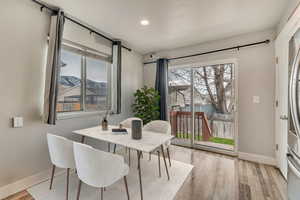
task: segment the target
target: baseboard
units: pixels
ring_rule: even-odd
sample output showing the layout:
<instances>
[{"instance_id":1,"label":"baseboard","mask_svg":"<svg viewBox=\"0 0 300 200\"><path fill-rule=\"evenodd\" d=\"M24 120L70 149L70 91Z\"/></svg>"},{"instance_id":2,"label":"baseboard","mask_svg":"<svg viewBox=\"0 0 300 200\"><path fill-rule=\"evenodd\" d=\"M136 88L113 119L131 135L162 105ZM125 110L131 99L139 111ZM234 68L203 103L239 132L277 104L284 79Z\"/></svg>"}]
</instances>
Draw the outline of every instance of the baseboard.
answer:
<instances>
[{"instance_id":1,"label":"baseboard","mask_svg":"<svg viewBox=\"0 0 300 200\"><path fill-rule=\"evenodd\" d=\"M3 199L9 196L17 193L27 189L35 185L48 180L50 176L51 172L51 169L49 169L39 173L22 179L8 185L4 186L0 188L0 199ZM59 170L56 171L55 176L61 175L65 171Z\"/></svg>"},{"instance_id":2,"label":"baseboard","mask_svg":"<svg viewBox=\"0 0 300 200\"><path fill-rule=\"evenodd\" d=\"M264 164L275 166L277 166L277 163L275 158L261 155L248 153L243 152L239 152L238 154L238 158L242 160L245 160L259 163Z\"/></svg>"}]
</instances>

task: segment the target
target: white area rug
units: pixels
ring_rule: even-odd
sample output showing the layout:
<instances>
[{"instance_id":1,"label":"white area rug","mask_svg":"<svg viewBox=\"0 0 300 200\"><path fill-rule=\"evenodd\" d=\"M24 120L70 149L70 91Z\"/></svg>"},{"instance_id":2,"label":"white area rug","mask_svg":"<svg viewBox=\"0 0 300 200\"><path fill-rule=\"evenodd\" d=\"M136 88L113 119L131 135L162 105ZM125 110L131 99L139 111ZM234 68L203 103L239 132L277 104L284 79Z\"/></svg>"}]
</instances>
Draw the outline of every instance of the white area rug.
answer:
<instances>
[{"instance_id":1,"label":"white area rug","mask_svg":"<svg viewBox=\"0 0 300 200\"><path fill-rule=\"evenodd\" d=\"M158 158L153 154L151 161L148 161L148 155L144 153L144 158L141 160L144 200L172 200L175 196L177 192L183 184L186 178L187 178L193 167L192 165L172 160L172 167L169 167L170 179L168 182L163 160L161 157L162 178L158 178ZM33 196L35 200L61 200L65 199L66 178L65 174L54 178L53 190L49 191L49 181L39 184L27 190ZM137 166L136 153L132 151L131 156L131 165L130 172L127 178L130 195L130 200L140 200L140 195ZM106 189L104 196L105 200L127 200L126 192L123 179L122 179ZM100 190L84 184L82 185L80 200L96 200L100 199ZM77 191L78 179L76 174L72 174L70 177L69 200L75 200Z\"/></svg>"}]
</instances>

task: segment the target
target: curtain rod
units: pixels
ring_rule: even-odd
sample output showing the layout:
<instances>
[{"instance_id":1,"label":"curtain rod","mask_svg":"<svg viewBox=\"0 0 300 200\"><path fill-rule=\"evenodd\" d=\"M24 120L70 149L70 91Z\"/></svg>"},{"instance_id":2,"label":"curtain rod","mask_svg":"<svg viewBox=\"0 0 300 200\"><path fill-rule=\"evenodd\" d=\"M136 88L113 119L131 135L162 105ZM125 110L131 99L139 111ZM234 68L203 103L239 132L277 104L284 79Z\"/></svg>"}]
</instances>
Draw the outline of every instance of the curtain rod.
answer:
<instances>
[{"instance_id":1,"label":"curtain rod","mask_svg":"<svg viewBox=\"0 0 300 200\"><path fill-rule=\"evenodd\" d=\"M88 26L83 24L77 20L74 19L68 16L64 16L64 18L88 30L92 33L96 33L95 34L100 36L105 39L110 41L111 42L113 43L117 40L114 40L108 37L103 34L100 33L94 29L93 30L90 26L89 28ZM44 7L45 8L51 11L52 12L56 12L56 10L45 4L41 2L36 0L31 0L35 3L41 6L41 10L42 12ZM122 48L123 48L129 51L131 51L133 50L129 48L123 45L122 44Z\"/></svg>"},{"instance_id":2,"label":"curtain rod","mask_svg":"<svg viewBox=\"0 0 300 200\"><path fill-rule=\"evenodd\" d=\"M236 46L227 48L219 49L206 52L205 52L194 54L183 56L170 58L166 59L169 61L174 60L187 58L192 57L203 55L216 53L219 52L231 50L237 49L238 50L245 47L253 46L262 44L266 44L270 43L270 40L268 39L260 42L252 43L251 43L243 45ZM156 63L156 61L152 61L150 62L145 62L144 65L148 64L152 64Z\"/></svg>"}]
</instances>

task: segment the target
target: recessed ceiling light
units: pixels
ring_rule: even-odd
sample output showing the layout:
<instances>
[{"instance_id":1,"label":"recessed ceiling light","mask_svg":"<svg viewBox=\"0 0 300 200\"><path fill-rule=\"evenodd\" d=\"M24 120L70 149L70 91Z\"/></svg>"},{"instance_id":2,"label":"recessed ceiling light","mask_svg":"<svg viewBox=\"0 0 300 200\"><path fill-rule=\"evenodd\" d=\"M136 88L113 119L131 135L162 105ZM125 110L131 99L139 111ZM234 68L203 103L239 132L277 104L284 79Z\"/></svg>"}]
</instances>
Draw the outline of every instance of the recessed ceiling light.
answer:
<instances>
[{"instance_id":1,"label":"recessed ceiling light","mask_svg":"<svg viewBox=\"0 0 300 200\"><path fill-rule=\"evenodd\" d=\"M141 25L146 26L150 24L148 20L142 20L140 21Z\"/></svg>"}]
</instances>

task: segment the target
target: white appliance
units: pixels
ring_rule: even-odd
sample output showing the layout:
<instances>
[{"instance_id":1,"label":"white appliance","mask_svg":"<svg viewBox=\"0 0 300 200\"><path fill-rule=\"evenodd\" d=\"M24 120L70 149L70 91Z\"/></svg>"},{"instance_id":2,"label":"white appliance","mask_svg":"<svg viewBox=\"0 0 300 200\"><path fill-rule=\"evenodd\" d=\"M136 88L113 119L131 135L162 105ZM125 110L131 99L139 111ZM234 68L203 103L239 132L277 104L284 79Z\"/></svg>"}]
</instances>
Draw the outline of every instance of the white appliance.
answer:
<instances>
[{"instance_id":1,"label":"white appliance","mask_svg":"<svg viewBox=\"0 0 300 200\"><path fill-rule=\"evenodd\" d=\"M289 144L287 157L288 163L288 200L300 200L300 31L299 29L290 41L289 46L289 117L285 119L289 119L288 146Z\"/></svg>"}]
</instances>

